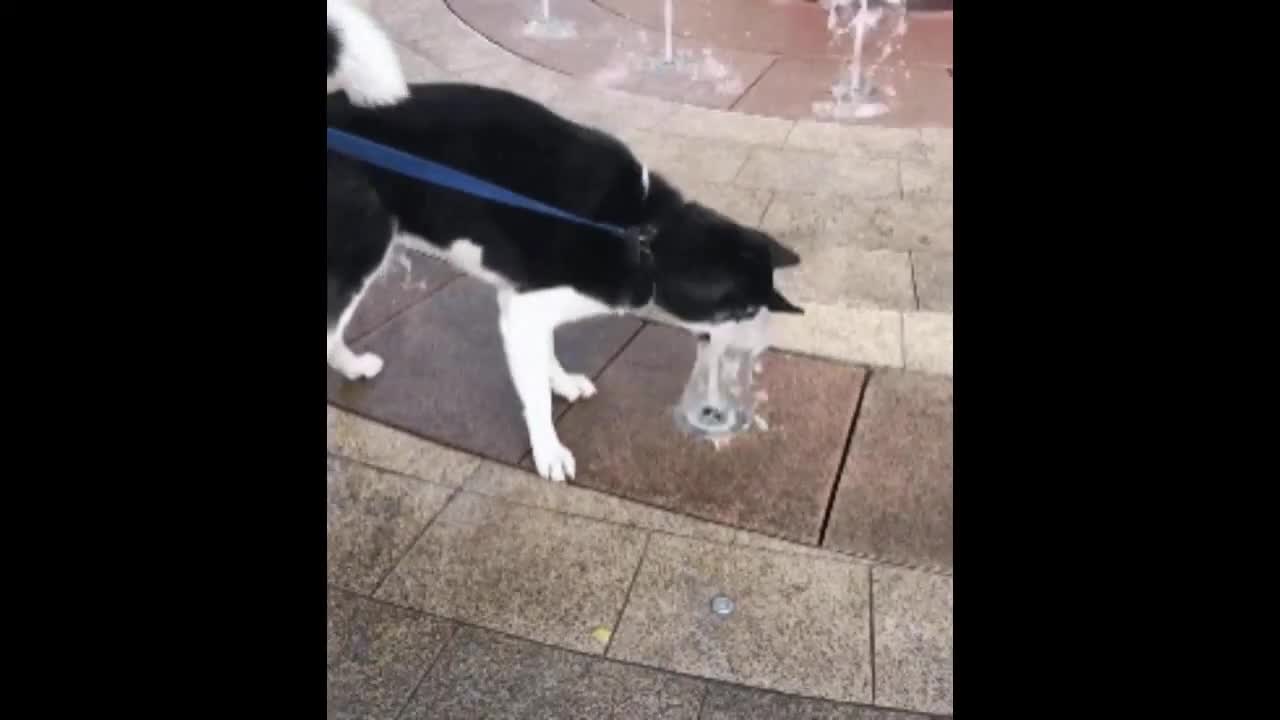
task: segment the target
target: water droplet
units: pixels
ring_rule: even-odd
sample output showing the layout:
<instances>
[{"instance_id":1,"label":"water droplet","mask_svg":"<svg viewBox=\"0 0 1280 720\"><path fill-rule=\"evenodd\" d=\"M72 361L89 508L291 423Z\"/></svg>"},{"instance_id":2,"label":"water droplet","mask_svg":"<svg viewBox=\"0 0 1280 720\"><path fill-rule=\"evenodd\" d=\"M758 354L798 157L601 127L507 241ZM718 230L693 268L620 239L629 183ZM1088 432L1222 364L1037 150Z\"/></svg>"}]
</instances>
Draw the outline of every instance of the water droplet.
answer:
<instances>
[{"instance_id":1,"label":"water droplet","mask_svg":"<svg viewBox=\"0 0 1280 720\"><path fill-rule=\"evenodd\" d=\"M735 609L735 604L733 600L726 596L721 594L712 598L711 603L711 608L714 613L721 616L727 616L733 613Z\"/></svg>"}]
</instances>

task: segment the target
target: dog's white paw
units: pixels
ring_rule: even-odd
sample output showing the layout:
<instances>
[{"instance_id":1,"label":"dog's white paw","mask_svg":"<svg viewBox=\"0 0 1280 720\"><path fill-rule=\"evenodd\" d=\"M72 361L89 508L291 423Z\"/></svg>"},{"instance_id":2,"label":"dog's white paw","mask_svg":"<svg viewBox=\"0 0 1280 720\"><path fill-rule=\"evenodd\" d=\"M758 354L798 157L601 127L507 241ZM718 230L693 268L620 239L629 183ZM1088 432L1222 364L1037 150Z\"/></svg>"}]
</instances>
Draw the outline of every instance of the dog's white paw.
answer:
<instances>
[{"instance_id":1,"label":"dog's white paw","mask_svg":"<svg viewBox=\"0 0 1280 720\"><path fill-rule=\"evenodd\" d=\"M553 438L549 441L533 445L533 452L534 463L540 476L554 482L562 482L575 476L575 460L573 454L557 440Z\"/></svg>"},{"instance_id":2,"label":"dog's white paw","mask_svg":"<svg viewBox=\"0 0 1280 720\"><path fill-rule=\"evenodd\" d=\"M342 370L346 378L353 381L364 378L372 379L382 371L384 365L383 361L378 355L371 353L365 353L354 357Z\"/></svg>"},{"instance_id":3,"label":"dog's white paw","mask_svg":"<svg viewBox=\"0 0 1280 720\"><path fill-rule=\"evenodd\" d=\"M587 376L580 374L562 374L552 375L551 382L552 392L571 403L581 399L586 399L595 395L597 391L593 383Z\"/></svg>"}]
</instances>

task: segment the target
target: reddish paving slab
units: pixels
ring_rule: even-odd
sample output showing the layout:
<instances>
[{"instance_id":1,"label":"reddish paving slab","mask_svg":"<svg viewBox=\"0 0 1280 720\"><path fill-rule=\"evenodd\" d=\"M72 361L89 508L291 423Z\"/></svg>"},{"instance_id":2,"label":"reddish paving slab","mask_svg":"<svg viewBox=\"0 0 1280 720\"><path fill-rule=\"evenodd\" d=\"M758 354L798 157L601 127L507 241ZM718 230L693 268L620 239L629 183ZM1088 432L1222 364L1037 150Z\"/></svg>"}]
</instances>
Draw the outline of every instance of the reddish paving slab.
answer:
<instances>
[{"instance_id":1,"label":"reddish paving slab","mask_svg":"<svg viewBox=\"0 0 1280 720\"><path fill-rule=\"evenodd\" d=\"M598 396L572 407L557 424L562 442L575 453L578 473L574 483L690 515L804 543L816 544L866 370L777 352L765 355L761 383L769 397L761 412L771 427L734 438L729 446L717 451L709 442L688 437L675 428L672 411L691 369L694 356L694 339L685 332L649 324L597 380Z\"/></svg>"},{"instance_id":2,"label":"reddish paving slab","mask_svg":"<svg viewBox=\"0 0 1280 720\"><path fill-rule=\"evenodd\" d=\"M465 276L454 281L352 346L356 352L372 351L380 354L386 366L374 380L348 382L330 370L328 378L328 397L331 404L416 435L508 463L516 463L528 450L527 434L517 397L511 384L497 326L497 305L494 289ZM631 318L602 318L561 328L557 333L556 351L565 369L596 376L643 324Z\"/></svg>"},{"instance_id":3,"label":"reddish paving slab","mask_svg":"<svg viewBox=\"0 0 1280 720\"><path fill-rule=\"evenodd\" d=\"M805 0L731 0L731 4L723 0L674 0L673 35L696 40L716 48L728 48L775 54L826 54L834 49L830 44L831 36L826 28L827 12L816 3ZM659 35L664 34L664 0L593 0L599 5Z\"/></svg>"},{"instance_id":4,"label":"reddish paving slab","mask_svg":"<svg viewBox=\"0 0 1280 720\"><path fill-rule=\"evenodd\" d=\"M347 327L345 340L354 342L376 329L407 308L425 299L448 282L458 277L459 273L446 264L416 252L406 252L402 255L407 259L408 266L393 257L381 276L371 284Z\"/></svg>"},{"instance_id":5,"label":"reddish paving slab","mask_svg":"<svg viewBox=\"0 0 1280 720\"><path fill-rule=\"evenodd\" d=\"M524 31L528 22L541 17L539 2L493 2L489 0L451 0L450 9L478 32L510 51L540 65L589 80L601 86L706 107L728 109L775 59L763 53L713 47L704 42L681 39L673 43L674 54L681 60L674 69L663 66L664 38L586 0L553 0L553 16L557 22L574 24L576 36L562 39L537 37Z\"/></svg>"},{"instance_id":6,"label":"reddish paving slab","mask_svg":"<svg viewBox=\"0 0 1280 720\"><path fill-rule=\"evenodd\" d=\"M848 456L836 494L824 543L828 548L910 566L951 569L953 565L953 485L952 436L953 392L952 379L899 371L875 371L868 383Z\"/></svg>"},{"instance_id":7,"label":"reddish paving slab","mask_svg":"<svg viewBox=\"0 0 1280 720\"><path fill-rule=\"evenodd\" d=\"M558 23L572 23L575 35L563 38L538 37L526 31L526 24L541 17L540 3L535 0L448 0L453 12L490 40L535 63L612 88L693 105L778 117L833 120L889 127L952 127L952 95L953 13L910 13L905 35L894 38L895 21L887 20L869 35L864 46L865 64L876 67L875 85L893 90L890 114L868 120L833 118L821 104L831 101L830 87L845 74L853 43L850 36L832 37L826 27L826 11L808 0L682 0L676 3L673 29L675 66L664 65L663 4L658 0L553 0L552 15Z\"/></svg>"},{"instance_id":8,"label":"reddish paving slab","mask_svg":"<svg viewBox=\"0 0 1280 720\"><path fill-rule=\"evenodd\" d=\"M764 76L732 109L739 112L799 119L831 120L829 111L815 110L815 103L831 104L831 87L847 73L847 64L842 58L785 58L778 61ZM913 66L885 65L872 79L877 88L893 87L895 94L889 104L891 112L863 123L889 127L953 127L953 95L951 78L943 67L923 65Z\"/></svg>"},{"instance_id":9,"label":"reddish paving slab","mask_svg":"<svg viewBox=\"0 0 1280 720\"><path fill-rule=\"evenodd\" d=\"M852 50L852 36L834 36L827 30L827 12L818 3L807 0L677 0L674 5L673 35L698 41L712 47L751 51L789 57L830 56L848 57ZM951 13L912 13L908 15L906 32L898 42L891 60L917 64L951 65L953 55L953 26ZM592 0L597 4L652 32L664 34L664 3L660 0ZM887 18L864 39L865 58L876 58L892 37L893 23ZM479 0L454 0L473 3Z\"/></svg>"}]
</instances>

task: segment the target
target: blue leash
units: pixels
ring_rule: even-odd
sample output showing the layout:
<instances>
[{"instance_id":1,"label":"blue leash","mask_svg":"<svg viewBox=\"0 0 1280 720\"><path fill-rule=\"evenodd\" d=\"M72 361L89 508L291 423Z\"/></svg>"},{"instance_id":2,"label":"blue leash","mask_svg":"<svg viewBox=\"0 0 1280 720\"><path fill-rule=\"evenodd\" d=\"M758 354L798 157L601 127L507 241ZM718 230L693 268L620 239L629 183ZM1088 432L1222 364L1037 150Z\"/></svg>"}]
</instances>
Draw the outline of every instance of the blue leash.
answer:
<instances>
[{"instance_id":1,"label":"blue leash","mask_svg":"<svg viewBox=\"0 0 1280 720\"><path fill-rule=\"evenodd\" d=\"M378 143L328 127L328 148L336 152L387 170L428 183L513 207L527 210L626 237L634 234L618 226L592 221L515 193L488 182L432 161L426 160Z\"/></svg>"}]
</instances>

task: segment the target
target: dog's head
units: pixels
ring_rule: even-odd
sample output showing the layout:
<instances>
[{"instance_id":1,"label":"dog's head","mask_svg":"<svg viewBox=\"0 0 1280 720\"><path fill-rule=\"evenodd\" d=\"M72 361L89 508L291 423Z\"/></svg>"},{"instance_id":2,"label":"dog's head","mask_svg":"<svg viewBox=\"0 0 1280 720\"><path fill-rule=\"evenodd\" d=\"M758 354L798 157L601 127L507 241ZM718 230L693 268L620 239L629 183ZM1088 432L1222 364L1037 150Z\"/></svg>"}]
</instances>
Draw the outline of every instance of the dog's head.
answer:
<instances>
[{"instance_id":1,"label":"dog's head","mask_svg":"<svg viewBox=\"0 0 1280 720\"><path fill-rule=\"evenodd\" d=\"M717 212L696 203L686 203L665 219L652 242L655 270L655 304L687 325L696 328L708 328L751 320L763 310L785 313L804 312L779 293L773 282L774 270L797 265L800 261L799 256L767 234L735 222Z\"/></svg>"}]
</instances>

